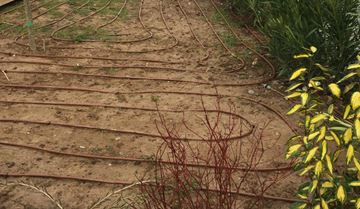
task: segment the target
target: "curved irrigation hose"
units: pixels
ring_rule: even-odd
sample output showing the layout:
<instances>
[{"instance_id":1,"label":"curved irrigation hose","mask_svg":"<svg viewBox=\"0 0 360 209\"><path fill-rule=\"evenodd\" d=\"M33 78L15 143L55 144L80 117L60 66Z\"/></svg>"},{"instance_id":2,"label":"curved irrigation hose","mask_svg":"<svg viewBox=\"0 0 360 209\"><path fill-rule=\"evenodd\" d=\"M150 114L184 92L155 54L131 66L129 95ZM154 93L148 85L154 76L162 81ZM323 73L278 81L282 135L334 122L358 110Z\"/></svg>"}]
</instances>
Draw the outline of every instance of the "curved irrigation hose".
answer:
<instances>
[{"instance_id":1,"label":"curved irrigation hose","mask_svg":"<svg viewBox=\"0 0 360 209\"><path fill-rule=\"evenodd\" d=\"M92 17L107 8L112 2L112 0L111 0L104 6L91 14L71 23L59 28L52 32L51 37L55 40L60 41L64 41L73 42L73 40L72 39L62 38L56 37L55 34L64 29L68 28L73 25L80 23L89 18ZM144 41L152 38L153 36L152 32L147 29L143 23L141 17L139 20L141 25L143 28L148 34L148 36L139 39L122 41L114 40L101 40L89 39L83 40L80 42L96 42L100 43L104 42L115 43L132 43ZM99 26L95 29L97 33L99 29L111 24L116 21L121 14L127 3L127 0L125 0L122 6L117 14L113 19L106 23ZM139 14L141 11L142 6L140 6ZM143 4L143 2L140 3Z\"/></svg>"},{"instance_id":2,"label":"curved irrigation hose","mask_svg":"<svg viewBox=\"0 0 360 209\"><path fill-rule=\"evenodd\" d=\"M104 6L103 6L95 11L84 17L83 17L76 21L74 21L71 23L65 25L61 27L60 27L52 32L50 36L53 39L59 41L68 41L68 39L64 39L56 37L55 38L56 33L57 33L62 30L78 23L80 23L89 18L95 15L100 12L106 8L111 4L112 0L107 0Z\"/></svg>"},{"instance_id":3,"label":"curved irrigation hose","mask_svg":"<svg viewBox=\"0 0 360 209\"><path fill-rule=\"evenodd\" d=\"M263 55L256 50L251 47L242 40L234 30L226 19L225 17L216 5L214 1L215 0L210 0L213 6L220 15L226 24L228 28L232 33L240 42L243 46L254 53L268 65L271 71L271 76L263 80L258 81L257 85L258 84L260 84L265 83L272 80L276 77L276 73L275 68L271 62Z\"/></svg>"},{"instance_id":4,"label":"curved irrigation hose","mask_svg":"<svg viewBox=\"0 0 360 209\"><path fill-rule=\"evenodd\" d=\"M126 6L127 2L127 0L124 0L124 2L122 6L120 8L118 12L114 17L114 18L107 22L97 27L96 26L96 31L97 31L101 28L105 27L111 24L117 20L119 18L123 11Z\"/></svg>"},{"instance_id":5,"label":"curved irrigation hose","mask_svg":"<svg viewBox=\"0 0 360 209\"><path fill-rule=\"evenodd\" d=\"M29 57L33 58L34 57L39 58L68 59L87 59L94 60L113 61L128 61L137 62L135 61L144 62L152 62L156 63L173 64L188 64L187 62L175 61L158 60L154 59L149 59L141 58L137 59L127 58L107 57L91 56L73 56L67 55L67 56L57 55L53 55L33 54L27 54L7 52L0 51L0 54L2 54L10 56Z\"/></svg>"},{"instance_id":6,"label":"curved irrigation hose","mask_svg":"<svg viewBox=\"0 0 360 209\"><path fill-rule=\"evenodd\" d=\"M140 50L134 50L136 51L128 50L123 50L115 48L111 50L114 51L124 53L145 53L161 51L167 50L173 48L178 45L178 41L171 31L170 31L165 19L161 14L161 18L167 30L171 36L175 41L172 45L156 49ZM53 39L59 41L72 41L72 40L55 37L55 34L61 30L71 26L95 15L104 9L110 4L112 0L109 0L103 7L77 21L71 23L61 27L53 31L50 36ZM151 31L147 29L145 25L142 20L142 9L144 1L145 0L141 0L141 3L139 9L138 18L142 26L147 32L149 36L143 39L135 40L121 41L115 42L117 41L112 41L110 42L121 43L134 43L140 41L149 39L153 37L153 35ZM60 46L49 46L46 48L61 49L93 49L97 49L99 48L89 47L80 47ZM23 44L18 42L18 41L22 36L23 35L19 36L15 39L15 43L22 46L28 46L27 44ZM84 42L103 42L105 41L90 40L85 40ZM46 25L54 24L59 21L57 21ZM162 7L160 10L162 15ZM61 18L59 19L61 20L65 18L65 17ZM38 27L42 29L43 26ZM83 5L79 7L83 7Z\"/></svg>"},{"instance_id":7,"label":"curved irrigation hose","mask_svg":"<svg viewBox=\"0 0 360 209\"><path fill-rule=\"evenodd\" d=\"M142 9L144 1L142 0L140 3L138 15L138 19L143 29L144 30L145 30L148 35L148 36L138 39L122 41L107 41L105 42L120 43L134 43L148 40L152 38L153 38L153 34L145 25L141 17ZM96 30L97 31L101 28L105 27L111 24L117 20L121 14L127 3L127 0L124 0L124 3L117 14L111 21L107 22L104 24L97 27ZM94 40L90 40L88 41L95 42ZM114 36L118 36L116 33Z\"/></svg>"},{"instance_id":8,"label":"curved irrigation hose","mask_svg":"<svg viewBox=\"0 0 360 209\"><path fill-rule=\"evenodd\" d=\"M170 29L168 25L164 15L163 4L163 0L159 0L159 6L162 22L163 20L163 24L164 24L167 31L174 41L175 41L173 45L169 46L172 48L178 45L179 44L179 40L178 40Z\"/></svg>"},{"instance_id":9,"label":"curved irrigation hose","mask_svg":"<svg viewBox=\"0 0 360 209\"><path fill-rule=\"evenodd\" d=\"M35 16L33 16L33 20L34 20L46 14L52 10L57 8L67 3L67 1L63 1L65 2L62 2L58 4L57 4L43 12Z\"/></svg>"},{"instance_id":10,"label":"curved irrigation hose","mask_svg":"<svg viewBox=\"0 0 360 209\"><path fill-rule=\"evenodd\" d=\"M118 105L108 105L104 104L88 103L79 103L57 102L53 102L31 101L16 101L0 100L0 103L11 105L30 105L51 106L56 106L81 107L102 108L106 108L122 110L135 110L147 112L166 112L175 113L196 112L203 112L203 110L201 109L188 110L184 111L180 110L176 110L162 109L162 110L150 108L145 108L133 107ZM226 115L233 116L241 119L246 122L246 124L251 128L251 124L246 118L242 117L238 114L226 111L218 110L207 110L207 112L212 113L220 113ZM287 166L288 169L291 166ZM263 163L265 162L261 163L259 164L265 164Z\"/></svg>"},{"instance_id":11,"label":"curved irrigation hose","mask_svg":"<svg viewBox=\"0 0 360 209\"><path fill-rule=\"evenodd\" d=\"M204 97L215 97L217 98L222 97L235 98L244 100L261 105L262 106L277 115L290 129L293 133L297 133L297 129L278 111L266 104L258 100L242 96L229 95L212 93L191 92L173 91L134 91L124 92L107 90L93 89L85 88L71 87L55 86L33 85L27 85L5 84L0 84L0 87L7 88L33 89L42 90L59 90L74 91L91 92L95 93L114 94L132 95L137 94L164 94L168 95L171 94L186 95L190 95Z\"/></svg>"},{"instance_id":12,"label":"curved irrigation hose","mask_svg":"<svg viewBox=\"0 0 360 209\"><path fill-rule=\"evenodd\" d=\"M1 13L0 12L0 17L4 17L2 16L12 12L17 11L15 10L19 9L23 7L23 4L20 5L15 7L9 10L5 11Z\"/></svg>"},{"instance_id":13,"label":"curved irrigation hose","mask_svg":"<svg viewBox=\"0 0 360 209\"><path fill-rule=\"evenodd\" d=\"M162 47L158 48L149 49L137 50L125 50L117 48L107 49L108 51L112 51L120 53L146 53L163 51L171 49L177 46L178 44L178 40L173 35L171 31L168 31L169 33L175 41L174 43L169 46ZM93 50L97 50L100 48L98 47L89 47L69 46L49 46L46 48L55 49L76 49ZM153 36L153 35L151 31L147 29L142 21L142 9L144 1L145 0L141 0L141 2L138 15L139 20L143 27ZM62 40L54 37L54 33L57 33L58 30L62 30L65 26L64 26L52 32L51 37L57 39L60 41ZM167 26L166 20L165 20L162 15L162 20L167 30L169 29ZM18 42L18 40L21 37L17 37L16 42L18 45L27 46L27 44L23 44ZM86 17L82 18L83 19L90 18L88 17L94 16L90 14ZM129 43L133 42L137 42L135 41L130 41ZM162 9L161 7L161 11L162 13Z\"/></svg>"},{"instance_id":14,"label":"curved irrigation hose","mask_svg":"<svg viewBox=\"0 0 360 209\"><path fill-rule=\"evenodd\" d=\"M22 4L20 5L15 7L11 9L1 13L0 16L13 12L23 7L24 5ZM32 8L31 11L34 11L38 9L44 5L45 5L50 2L54 1L55 0L50 0L52 1L42 3L42 4L37 5L37 6ZM29 2L33 3L37 1L36 0L32 0Z\"/></svg>"},{"instance_id":15,"label":"curved irrigation hose","mask_svg":"<svg viewBox=\"0 0 360 209\"><path fill-rule=\"evenodd\" d=\"M141 65L134 66L130 65L115 65L117 64L109 65L91 65L73 64L57 63L37 61L15 60L14 61L10 60L0 60L0 63L11 64L16 64L14 63L23 64L31 64L51 66L56 66L72 68L97 68L101 69L108 68L117 68L124 69L129 68L134 69L138 68L141 69L157 71L161 70L165 71L184 72L188 72L197 73L197 71L195 70L184 69L172 67L155 66ZM240 83L232 83L210 82L201 82L198 84L204 84L213 86L218 87L237 87L255 85L262 84L264 80L269 80L261 78L260 81L256 80L244 81ZM33 71L22 71L4 70L4 72L21 73L27 73L29 74ZM187 82L180 79L172 79L172 81L183 82ZM41 57L47 58L45 55ZM82 74L77 74L80 76ZM90 74L86 76L91 76ZM38 72L40 71L35 71ZM191 82L194 83L196 82Z\"/></svg>"},{"instance_id":16,"label":"curved irrigation hose","mask_svg":"<svg viewBox=\"0 0 360 209\"><path fill-rule=\"evenodd\" d=\"M91 77L109 79L129 80L133 80L154 81L166 82L183 83L188 83L202 85L212 85L211 83L207 82L198 81L184 80L177 79L159 78L140 77L132 76L119 76L113 75L93 74L82 73L68 72L64 72L56 71L58 72L42 71L30 71L10 70L4 70L5 73L24 74L35 74L37 75L44 74L57 76L58 75L74 76Z\"/></svg>"},{"instance_id":17,"label":"curved irrigation hose","mask_svg":"<svg viewBox=\"0 0 360 209\"><path fill-rule=\"evenodd\" d=\"M61 17L60 18L53 21L49 23L35 28L35 30L36 30L50 26L56 24L60 22L66 18L74 13L75 11L80 9L86 6L90 3L91 0L87 0L86 2L82 4L78 7L65 14Z\"/></svg>"},{"instance_id":18,"label":"curved irrigation hose","mask_svg":"<svg viewBox=\"0 0 360 209\"><path fill-rule=\"evenodd\" d=\"M60 18L53 21L44 25L39 26L34 28L34 30L39 30L58 23L65 19L67 17L74 13L75 11L80 9L84 7L89 4L91 0L86 0L88 1L82 4L78 7L74 9L70 10L72 11L65 14L61 17ZM17 41L24 36L25 36L26 33L24 31L24 33L20 35L15 38L15 44L25 47L29 47L27 46L29 45L20 43Z\"/></svg>"},{"instance_id":19,"label":"curved irrigation hose","mask_svg":"<svg viewBox=\"0 0 360 209\"><path fill-rule=\"evenodd\" d=\"M245 65L246 65L244 60L238 56L228 48L224 42L216 31L214 27L199 4L196 0L192 0L195 4L203 16L206 21L208 25L211 29L213 33L221 44L226 51L234 58L240 62L240 67L236 70L239 70L245 67Z\"/></svg>"},{"instance_id":20,"label":"curved irrigation hose","mask_svg":"<svg viewBox=\"0 0 360 209\"><path fill-rule=\"evenodd\" d=\"M67 3L67 1L63 1L65 2L62 2L54 6L39 14L35 16L33 16L33 20L35 20L42 16L46 14L50 11L59 7ZM13 25L13 26L0 31L0 34L6 33L6 32L15 28L20 25ZM51 1L46 2L42 4L38 7L32 9L32 11L34 11L53 1L55 0L51 0Z\"/></svg>"},{"instance_id":21,"label":"curved irrigation hose","mask_svg":"<svg viewBox=\"0 0 360 209\"><path fill-rule=\"evenodd\" d=\"M210 54L210 53L206 48L202 42L201 42L199 38L195 33L192 27L187 14L179 0L176 0L181 12L185 18L187 24L192 35L203 50L206 51L206 55L205 56L201 61L203 61L209 58Z\"/></svg>"},{"instance_id":22,"label":"curved irrigation hose","mask_svg":"<svg viewBox=\"0 0 360 209\"><path fill-rule=\"evenodd\" d=\"M59 151L51 149L47 149L39 147L26 144L21 144L10 142L3 141L1 138L0 145L27 149L40 152L43 152L56 155L81 158L97 160L103 160L122 161L127 162L144 163L148 163L152 164L159 163L170 165L174 165L175 163L171 161L145 159L141 158L121 157L108 156L102 155L82 154L71 152L67 152ZM281 171L288 171L292 170L293 166L291 164L286 166L272 167L248 168L244 167L240 167L230 168L239 171L247 171L252 172L265 173ZM220 168L213 165L209 165L189 162L184 164L189 167L196 168L203 168L207 169L214 168ZM228 168L226 167L219 167L222 168Z\"/></svg>"},{"instance_id":23,"label":"curved irrigation hose","mask_svg":"<svg viewBox=\"0 0 360 209\"><path fill-rule=\"evenodd\" d=\"M55 66L65 67L74 68L118 68L123 69L127 68L130 69L134 69L139 68L137 69L157 70L161 70L179 72L194 72L193 70L189 70L171 67L154 66L140 65L136 66L128 65L89 65L71 64L55 63L48 62L32 61L19 60L15 61L8 61L0 60L0 63L15 64L13 63L22 64L34 64L38 65Z\"/></svg>"},{"instance_id":24,"label":"curved irrigation hose","mask_svg":"<svg viewBox=\"0 0 360 209\"><path fill-rule=\"evenodd\" d=\"M124 186L133 184L133 182L121 181L114 181L98 179L80 177L76 176L67 176L43 174L24 174L4 173L0 173L0 176L7 178L18 178L25 177L53 179L64 180L68 180L84 182L98 183L109 184L113 184L124 185ZM242 196L250 198L260 198L268 200L278 201L290 203L299 202L304 202L303 200L288 198L269 195L258 195L253 193L245 192L236 192L234 191L229 194L234 195ZM216 189L199 188L198 190L209 191L218 193L222 193L224 192Z\"/></svg>"},{"instance_id":25,"label":"curved irrigation hose","mask_svg":"<svg viewBox=\"0 0 360 209\"><path fill-rule=\"evenodd\" d=\"M129 130L121 130L110 128L105 128L86 125L71 124L61 123L59 122L41 121L24 120L18 119L0 119L0 122L13 123L18 123L33 124L54 126L72 128L83 129L101 131L116 133L121 134L127 134L141 136L156 138L162 138L162 136L157 134L153 134L144 132L133 131ZM250 130L244 134L227 138L221 141L232 141L241 139L249 136L252 134L254 127L252 126ZM184 137L175 139L171 137L167 139L182 141L205 141L201 138L196 138ZM218 140L212 140L215 141L220 141Z\"/></svg>"},{"instance_id":26,"label":"curved irrigation hose","mask_svg":"<svg viewBox=\"0 0 360 209\"><path fill-rule=\"evenodd\" d=\"M248 32L249 33L255 38L258 43L263 44L264 44L264 40L263 40L259 37L258 36L256 33L254 33L252 29L247 25L245 25L246 32L247 30Z\"/></svg>"}]
</instances>

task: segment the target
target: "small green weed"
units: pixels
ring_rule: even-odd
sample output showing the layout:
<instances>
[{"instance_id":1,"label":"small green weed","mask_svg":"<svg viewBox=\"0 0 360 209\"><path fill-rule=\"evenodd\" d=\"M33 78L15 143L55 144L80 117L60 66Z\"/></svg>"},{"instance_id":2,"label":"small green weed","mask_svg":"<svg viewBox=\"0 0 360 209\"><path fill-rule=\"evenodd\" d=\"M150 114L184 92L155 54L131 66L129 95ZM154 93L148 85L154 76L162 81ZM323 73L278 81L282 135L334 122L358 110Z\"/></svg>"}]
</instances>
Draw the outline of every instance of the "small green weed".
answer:
<instances>
[{"instance_id":1,"label":"small green weed","mask_svg":"<svg viewBox=\"0 0 360 209\"><path fill-rule=\"evenodd\" d=\"M220 34L220 35L225 44L230 47L234 47L238 44L238 40L237 39L232 33L227 32L223 32L221 33Z\"/></svg>"},{"instance_id":2,"label":"small green weed","mask_svg":"<svg viewBox=\"0 0 360 209\"><path fill-rule=\"evenodd\" d=\"M96 31L93 27L89 26L84 27L78 26L73 26L65 30L59 31L58 36L63 38L70 39L71 39L77 43L79 43L88 40L99 40L103 41L110 40L114 37L110 36L109 37L109 32L105 30L100 30Z\"/></svg>"},{"instance_id":3,"label":"small green weed","mask_svg":"<svg viewBox=\"0 0 360 209\"><path fill-rule=\"evenodd\" d=\"M151 101L157 103L159 102L160 98L160 96L151 96Z\"/></svg>"},{"instance_id":4,"label":"small green weed","mask_svg":"<svg viewBox=\"0 0 360 209\"><path fill-rule=\"evenodd\" d=\"M104 70L106 74L114 74L118 72L118 69L110 67L106 67L101 69Z\"/></svg>"},{"instance_id":5,"label":"small green weed","mask_svg":"<svg viewBox=\"0 0 360 209\"><path fill-rule=\"evenodd\" d=\"M75 71L80 71L82 68L82 66L78 65L80 66L77 66L70 68L70 70Z\"/></svg>"}]
</instances>

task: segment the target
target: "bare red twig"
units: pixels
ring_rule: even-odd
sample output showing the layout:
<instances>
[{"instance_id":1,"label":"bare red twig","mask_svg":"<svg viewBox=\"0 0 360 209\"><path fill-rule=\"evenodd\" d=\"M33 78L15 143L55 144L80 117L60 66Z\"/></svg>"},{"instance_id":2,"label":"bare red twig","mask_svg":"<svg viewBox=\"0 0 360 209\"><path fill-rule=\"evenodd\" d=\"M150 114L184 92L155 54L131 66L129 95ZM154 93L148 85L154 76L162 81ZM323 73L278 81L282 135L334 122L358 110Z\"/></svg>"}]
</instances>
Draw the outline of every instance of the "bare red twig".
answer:
<instances>
[{"instance_id":1,"label":"bare red twig","mask_svg":"<svg viewBox=\"0 0 360 209\"><path fill-rule=\"evenodd\" d=\"M157 128L163 139L163 144L158 150L156 156L157 161L154 176L156 180L153 185L142 185L141 190L145 195L146 200L144 204L147 209L158 208L166 209L175 208L204 209L220 208L235 209L241 207L238 195L255 198L254 204L260 203L267 198L266 192L281 179L283 172L277 172L271 176L263 176L256 172L251 172L251 170L256 168L262 160L264 151L263 144L263 129L253 133L251 137L235 141L230 141L225 139L231 138L233 134L237 134L242 132L242 126L241 119L223 115L220 110L221 108L219 101L216 106L218 113L215 117L209 114L203 102L203 108L204 116L202 121L207 131L206 135L200 145L173 139L179 138L179 131L177 127L168 123L162 114L159 112L159 121L157 121ZM211 169L194 168L187 165L189 161L200 164L211 165ZM246 185L250 184L250 180L254 178L258 180L258 184L254 185L250 195L245 191ZM203 135L185 125L186 128L197 135ZM236 167L242 165L245 169L241 171L237 170ZM172 162L172 164L167 164L161 163L165 160ZM230 109L234 112L234 107Z\"/></svg>"}]
</instances>

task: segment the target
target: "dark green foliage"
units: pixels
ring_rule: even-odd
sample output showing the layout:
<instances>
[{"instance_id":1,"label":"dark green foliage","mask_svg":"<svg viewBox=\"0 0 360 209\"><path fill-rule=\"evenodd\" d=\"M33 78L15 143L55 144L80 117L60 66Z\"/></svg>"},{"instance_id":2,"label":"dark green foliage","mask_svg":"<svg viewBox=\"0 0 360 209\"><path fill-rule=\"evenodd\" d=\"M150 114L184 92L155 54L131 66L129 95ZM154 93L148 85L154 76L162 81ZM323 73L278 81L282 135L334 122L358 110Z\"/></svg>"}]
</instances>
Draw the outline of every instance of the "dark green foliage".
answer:
<instances>
[{"instance_id":1,"label":"dark green foliage","mask_svg":"<svg viewBox=\"0 0 360 209\"><path fill-rule=\"evenodd\" d=\"M252 18L254 22L268 38L268 46L271 53L279 60L282 65L283 69L282 73L289 73L288 69L297 65L292 58L292 54L297 54L310 46L316 46L319 50L317 59L331 69L336 78L345 75L344 71L346 64L354 60L359 51L360 41L360 21L359 17L360 5L360 1L356 0L321 0L317 1L309 0L303 0L299 1L295 0L229 0L234 10L241 14L245 14L251 12Z\"/></svg>"}]
</instances>

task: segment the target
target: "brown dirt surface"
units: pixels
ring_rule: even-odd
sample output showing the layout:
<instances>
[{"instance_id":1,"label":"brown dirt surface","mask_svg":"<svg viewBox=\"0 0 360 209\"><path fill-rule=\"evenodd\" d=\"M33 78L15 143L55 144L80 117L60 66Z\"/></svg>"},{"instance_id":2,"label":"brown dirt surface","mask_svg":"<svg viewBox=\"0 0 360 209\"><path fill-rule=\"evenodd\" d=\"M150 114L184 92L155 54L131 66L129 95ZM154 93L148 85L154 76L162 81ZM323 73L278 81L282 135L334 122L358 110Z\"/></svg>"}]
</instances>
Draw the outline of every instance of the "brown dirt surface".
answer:
<instances>
[{"instance_id":1,"label":"brown dirt surface","mask_svg":"<svg viewBox=\"0 0 360 209\"><path fill-rule=\"evenodd\" d=\"M158 135L155 123L158 118L157 107L161 110L175 110L181 112L162 112L168 121L175 124L183 137L197 138L183 127L183 117L191 128L205 135L206 130L201 124L202 113L189 111L202 108L202 99L207 109L215 109L217 94L222 95L220 102L223 109L227 110L230 103L236 107L236 112L255 126L262 127L269 122L263 134L264 155L260 167L287 166L284 156L287 139L294 134L284 119L292 121L284 114L274 112L285 113L291 104L268 86L281 91L282 87L277 80L266 81L273 76L272 68L259 56L242 44L246 44L260 53L265 54L263 47L251 33L239 26L239 20L233 21L229 20L235 32L243 41L236 39L209 0L197 2L209 20L209 24L193 0L134 0L108 1L102 0L88 1L32 0L37 52L31 52L27 46L27 36L22 26L24 19L21 3L14 3L0 9L0 141L71 153L143 159L152 159L162 141L159 137L138 134ZM69 176L114 181L135 182L153 168L152 164L117 160L90 159L60 155L19 147L0 145L0 174L31 174ZM31 208L57 208L47 197L33 189L22 185L10 186L6 182L22 182L44 188L66 208L83 209L108 193L123 186L115 184L50 178L16 177L2 176L0 180L6 185L0 186L0 209ZM269 195L293 198L300 180L293 174L279 182L265 193ZM287 208L289 203L268 200L262 207L275 209ZM251 204L252 198L240 197L245 209ZM244 187L245 192L251 192L252 184L257 184L255 179ZM70 124L78 127L63 126L59 124ZM268 105L272 110L263 106L257 102ZM84 128L80 126L90 126L95 129ZM98 208L110 208L104 204ZM197 95L190 92L212 95ZM192 142L200 146L202 142ZM122 12L115 18L122 7ZM108 22L106 26L96 29ZM148 111L143 108L153 109Z\"/></svg>"}]
</instances>

